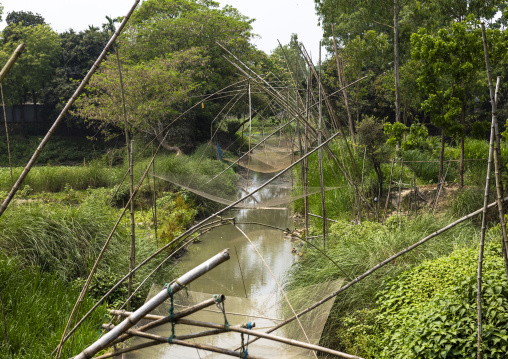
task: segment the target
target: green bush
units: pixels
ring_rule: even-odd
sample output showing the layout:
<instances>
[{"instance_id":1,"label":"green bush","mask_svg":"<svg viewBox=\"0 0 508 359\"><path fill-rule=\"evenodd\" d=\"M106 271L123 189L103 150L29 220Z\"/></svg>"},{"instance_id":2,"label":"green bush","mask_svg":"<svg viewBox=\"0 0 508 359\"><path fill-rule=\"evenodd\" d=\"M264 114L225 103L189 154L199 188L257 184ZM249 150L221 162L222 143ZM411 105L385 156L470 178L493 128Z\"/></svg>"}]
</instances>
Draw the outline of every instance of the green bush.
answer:
<instances>
[{"instance_id":1,"label":"green bush","mask_svg":"<svg viewBox=\"0 0 508 359\"><path fill-rule=\"evenodd\" d=\"M343 220L331 226L326 252L340 267L335 266L331 261L309 246L304 246L303 257L288 270L285 285L287 289L297 288L340 278L353 279L387 258L446 225L446 221L429 215L403 221L399 227L398 221L388 221L388 226L366 221L358 226ZM412 251L398 258L392 263L388 264L338 296L330 314L327 330L323 336L321 343L342 348L333 333L339 332L345 328L343 317L358 310L367 310L375 307L376 294L382 287L382 280L395 276L429 259L433 259L449 253L455 249L472 245L477 239L476 228L469 223L464 223L444 233ZM321 245L321 240L315 244Z\"/></svg>"}]
</instances>

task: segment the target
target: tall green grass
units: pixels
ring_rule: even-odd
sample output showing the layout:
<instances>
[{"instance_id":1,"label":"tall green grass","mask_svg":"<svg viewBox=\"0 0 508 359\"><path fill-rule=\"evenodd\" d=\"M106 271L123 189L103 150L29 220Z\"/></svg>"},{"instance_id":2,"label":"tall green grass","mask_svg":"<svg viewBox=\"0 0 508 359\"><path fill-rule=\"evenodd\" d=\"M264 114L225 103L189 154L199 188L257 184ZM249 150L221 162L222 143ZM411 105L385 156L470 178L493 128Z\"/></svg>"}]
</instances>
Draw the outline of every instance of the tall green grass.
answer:
<instances>
[{"instance_id":1,"label":"tall green grass","mask_svg":"<svg viewBox=\"0 0 508 359\"><path fill-rule=\"evenodd\" d=\"M69 186L75 190L83 190L89 188L110 187L117 183L121 180L124 171L119 168L112 168L106 167L97 162L93 162L84 166L45 166L32 168L26 178L23 182L22 187L27 186L34 192L57 192L62 191ZM4 167L0 169L0 190L8 192L11 188L10 172L9 168ZM24 170L20 166L13 169L14 182Z\"/></svg>"},{"instance_id":2,"label":"tall green grass","mask_svg":"<svg viewBox=\"0 0 508 359\"><path fill-rule=\"evenodd\" d=\"M427 235L445 226L449 222L429 215L419 217L410 221L403 220L400 228L397 220L388 220L386 225L370 222L365 222L360 225L354 225L344 220L331 226L326 252L339 265L339 269L319 252L309 247L305 247L303 258L298 262L294 264L287 274L286 289L297 288L341 278L351 280L397 252L420 240ZM333 335L336 327L341 325L341 317L356 310L373 307L375 302L375 296L384 279L394 276L426 260L436 258L449 253L454 249L473 245L477 237L477 229L470 223L465 223L455 227L380 269L376 272L337 297L329 319L329 329L323 338L326 344L334 345L336 339Z\"/></svg>"},{"instance_id":3,"label":"tall green grass","mask_svg":"<svg viewBox=\"0 0 508 359\"><path fill-rule=\"evenodd\" d=\"M63 278L72 279L86 275L89 265L99 252L116 221L116 211L107 205L108 198L106 190L90 191L84 203L78 206L58 205L37 202L32 204L26 205L11 206L0 219L0 249L9 256L19 257L24 265L37 266L44 271L57 273ZM118 248L123 238L127 237L125 230L121 228L113 235L111 248ZM114 261L117 253L110 251L106 254L105 261Z\"/></svg>"},{"instance_id":4,"label":"tall green grass","mask_svg":"<svg viewBox=\"0 0 508 359\"><path fill-rule=\"evenodd\" d=\"M0 290L5 308L8 339L6 344L2 320L0 327L0 358L11 359L20 358L31 359L50 358L53 350L59 343L69 315L80 292L80 288L65 281L57 274L45 272L36 267L26 267L21 260L15 257L6 258L3 254L0 254ZM65 347L63 357L69 357L75 355L97 339L106 309L106 305L101 305L80 328L76 333L73 342L69 341ZM94 303L90 297L86 297L81 308L81 313L89 310Z\"/></svg>"}]
</instances>

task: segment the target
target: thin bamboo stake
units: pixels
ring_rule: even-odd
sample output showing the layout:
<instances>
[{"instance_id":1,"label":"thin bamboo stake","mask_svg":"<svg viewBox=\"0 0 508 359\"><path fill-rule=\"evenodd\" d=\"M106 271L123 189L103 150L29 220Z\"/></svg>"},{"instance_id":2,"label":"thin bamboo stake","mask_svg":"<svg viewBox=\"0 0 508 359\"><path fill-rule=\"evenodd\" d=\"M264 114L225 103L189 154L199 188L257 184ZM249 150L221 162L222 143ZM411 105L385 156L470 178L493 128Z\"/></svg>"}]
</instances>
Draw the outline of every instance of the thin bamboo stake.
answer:
<instances>
[{"instance_id":1,"label":"thin bamboo stake","mask_svg":"<svg viewBox=\"0 0 508 359\"><path fill-rule=\"evenodd\" d=\"M257 248L251 240L245 233L244 231L239 228L240 227L234 226L249 242L254 249L273 278L291 310L295 316L297 315L291 303L284 290L280 284L277 278ZM309 339L305 330L301 322L298 317L296 319L308 343L310 344L310 339ZM315 358L317 359L317 353L313 352Z\"/></svg>"},{"instance_id":2,"label":"thin bamboo stake","mask_svg":"<svg viewBox=\"0 0 508 359\"><path fill-rule=\"evenodd\" d=\"M140 0L135 0L133 5L122 21L118 28L112 36L96 61L65 106L39 145L16 182L0 207L0 217L1 217L17 191L33 166L42 151L71 107L77 99L82 91L89 81L91 77L98 67L108 52L111 46L124 28L132 13L137 6ZM2 80L1 73L0 75L0 81Z\"/></svg>"},{"instance_id":3,"label":"thin bamboo stake","mask_svg":"<svg viewBox=\"0 0 508 359\"><path fill-rule=\"evenodd\" d=\"M245 294L245 298L248 298L246 290L246 286L245 285L243 274L240 263L238 253L235 245L234 247L236 256L238 264L238 265L240 272L243 286Z\"/></svg>"},{"instance_id":4,"label":"thin bamboo stake","mask_svg":"<svg viewBox=\"0 0 508 359\"><path fill-rule=\"evenodd\" d=\"M330 354L344 358L351 359L363 359L357 356L341 352L320 346L307 343L291 339L284 338L279 336L273 335L263 332L236 327L230 327L230 331L246 334L260 338L267 339L282 343L316 351L324 353ZM209 328L220 329L226 329L226 325L222 324L218 324L199 321L187 319L179 319L177 323L196 326Z\"/></svg>"},{"instance_id":5,"label":"thin bamboo stake","mask_svg":"<svg viewBox=\"0 0 508 359\"><path fill-rule=\"evenodd\" d=\"M111 331L106 334L75 357L77 359L83 359L90 358L98 352L107 347L121 334L133 326L154 309L166 300L169 296L169 290L171 289L172 293L176 293L188 284L222 263L229 259L229 254L227 249L226 249L185 274L160 292L123 321Z\"/></svg>"},{"instance_id":6,"label":"thin bamboo stake","mask_svg":"<svg viewBox=\"0 0 508 359\"><path fill-rule=\"evenodd\" d=\"M322 222L323 242L323 249L327 248L326 247L326 234L327 230L326 215L326 208L324 188L323 162L322 148L318 152L319 170L319 174L321 193L321 201L322 215L324 219ZM318 145L321 145L322 137L323 118L322 113L322 93L321 89L322 85L321 80L321 40L319 43L319 71L318 84L319 88L318 92L319 100L319 109L318 107L319 115L318 143Z\"/></svg>"},{"instance_id":7,"label":"thin bamboo stake","mask_svg":"<svg viewBox=\"0 0 508 359\"><path fill-rule=\"evenodd\" d=\"M325 303L367 277L394 260L416 248L433 238L443 233L461 223L483 212L483 207L455 221L440 229L425 237L421 240L393 255L376 265L342 287L316 303L303 310L295 316L291 317L267 331L266 333L270 333L293 321L295 319L309 312ZM488 205L488 209L497 205L497 201ZM504 197L503 201L508 201L508 197ZM254 339L249 342L250 343L258 339Z\"/></svg>"},{"instance_id":8,"label":"thin bamboo stake","mask_svg":"<svg viewBox=\"0 0 508 359\"><path fill-rule=\"evenodd\" d=\"M0 89L2 100L2 104L3 112L5 127L6 138L8 154L8 159L10 172L11 186L14 184L12 166L11 159L10 144L8 127L7 122L5 106L3 90L3 85L4 84L0 83Z\"/></svg>"},{"instance_id":9,"label":"thin bamboo stake","mask_svg":"<svg viewBox=\"0 0 508 359\"><path fill-rule=\"evenodd\" d=\"M401 160L400 176L398 193L397 202L397 217L399 221L399 226L401 222L401 219L399 215L401 204L401 189L403 174L403 160Z\"/></svg>"},{"instance_id":10,"label":"thin bamboo stake","mask_svg":"<svg viewBox=\"0 0 508 359\"><path fill-rule=\"evenodd\" d=\"M204 344L196 343L191 343L183 340L177 339L179 337L174 337L171 342L172 344L184 346L203 350L217 353L236 357L240 357L241 353L227 349L220 348ZM130 330L130 332L139 336L157 341L163 344L167 344L169 338L160 336L154 334L141 332L136 330ZM263 359L260 357L248 354L244 357L254 359ZM230 330L234 332L233 327L230 327ZM226 331L225 327L222 331Z\"/></svg>"},{"instance_id":11,"label":"thin bamboo stake","mask_svg":"<svg viewBox=\"0 0 508 359\"><path fill-rule=\"evenodd\" d=\"M364 178L365 166L366 154L366 150L367 148L365 146L364 153L362 166L361 181L361 191L363 194L364 190ZM361 225L362 221L362 210L361 201L359 205L360 206L359 217L359 222Z\"/></svg>"},{"instance_id":12,"label":"thin bamboo stake","mask_svg":"<svg viewBox=\"0 0 508 359\"><path fill-rule=\"evenodd\" d=\"M482 353L481 347L482 337L482 305L481 301L482 295L481 296L482 286L482 275L483 261L484 247L486 228L487 209L490 185L490 180L493 157L495 133L494 124L496 118L492 116L488 160L484 196L484 202L482 214L482 218L480 242L477 273L477 359L482 359Z\"/></svg>"},{"instance_id":13,"label":"thin bamboo stake","mask_svg":"<svg viewBox=\"0 0 508 359\"><path fill-rule=\"evenodd\" d=\"M494 149L494 165L496 185L496 190L498 206L499 218L501 226L503 249L503 255L505 263L505 269L507 276L508 281L508 243L506 225L506 220L505 220L503 204L501 199L503 195L502 192L502 184L500 174L500 162L498 156L498 151ZM487 42L484 22L481 24L486 66L488 77L490 97L492 109L492 115L494 123L494 129L496 129L497 119L497 105L495 97L496 97L492 79L489 58ZM498 135L495 130L496 143L500 142Z\"/></svg>"},{"instance_id":14,"label":"thin bamboo stake","mask_svg":"<svg viewBox=\"0 0 508 359\"><path fill-rule=\"evenodd\" d=\"M8 61L4 66L0 73L0 89L2 98L2 102L4 119L6 136L8 155L9 166L10 170L11 186L14 184L11 160L10 145L8 129L3 91L3 81L10 70L20 56L23 50L24 50L25 44L21 43L16 49L13 53Z\"/></svg>"},{"instance_id":15,"label":"thin bamboo stake","mask_svg":"<svg viewBox=\"0 0 508 359\"><path fill-rule=\"evenodd\" d=\"M386 219L387 211L389 203L390 196L391 190L393 173L394 163L394 159L392 159L391 170L389 184L388 188L388 192L385 204L384 212L383 217L383 223Z\"/></svg>"},{"instance_id":16,"label":"thin bamboo stake","mask_svg":"<svg viewBox=\"0 0 508 359\"><path fill-rule=\"evenodd\" d=\"M437 192L433 208L433 212L432 213L434 214L437 207L438 202L443 186L444 186L447 175L450 165L448 162L446 171L440 183L439 183Z\"/></svg>"},{"instance_id":17,"label":"thin bamboo stake","mask_svg":"<svg viewBox=\"0 0 508 359\"><path fill-rule=\"evenodd\" d=\"M126 143L127 155L129 171L129 194L132 198L134 191L133 168L133 141L129 137L129 126L128 126L124 86L120 60L119 55L118 48L115 48L120 85L122 102L122 110ZM135 232L134 201L131 201L130 206L130 246L129 265L129 269L131 272L135 265ZM129 275L128 288L128 297L131 297L134 274ZM127 304L128 309L130 309L130 300Z\"/></svg>"},{"instance_id":18,"label":"thin bamboo stake","mask_svg":"<svg viewBox=\"0 0 508 359\"><path fill-rule=\"evenodd\" d=\"M304 178L303 182L304 192L304 210L305 232L307 237L309 233L309 211L308 188L308 160L307 158L302 162L303 164ZM308 152L308 131L309 109L309 99L310 83L312 79L309 72L307 83L306 93L305 112L305 116L306 120L304 126L304 155Z\"/></svg>"}]
</instances>

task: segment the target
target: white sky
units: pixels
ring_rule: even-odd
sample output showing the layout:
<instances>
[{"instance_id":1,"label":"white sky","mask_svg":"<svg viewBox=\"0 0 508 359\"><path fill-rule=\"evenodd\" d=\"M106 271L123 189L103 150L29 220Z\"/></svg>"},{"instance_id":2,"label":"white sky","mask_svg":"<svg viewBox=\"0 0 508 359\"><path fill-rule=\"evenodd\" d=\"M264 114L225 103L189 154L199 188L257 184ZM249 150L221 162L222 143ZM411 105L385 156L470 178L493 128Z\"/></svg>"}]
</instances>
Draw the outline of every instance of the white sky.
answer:
<instances>
[{"instance_id":1,"label":"white sky","mask_svg":"<svg viewBox=\"0 0 508 359\"><path fill-rule=\"evenodd\" d=\"M314 10L314 0L217 0L222 6L229 4L235 7L243 14L256 20L253 24L253 32L262 37L253 41L258 48L269 53L278 46L277 39L283 44L289 43L291 33L297 33L300 40L311 54L315 62L317 62L319 44L322 34L321 30L317 25L318 20ZM4 8L3 19L11 11L30 11L41 14L56 32L60 33L71 28L78 32L88 28L88 24L99 27L104 23L106 15L111 17L124 16L135 2L131 0L89 0L85 1L69 0L0 0ZM4 28L6 24L2 21L0 29Z\"/></svg>"}]
</instances>

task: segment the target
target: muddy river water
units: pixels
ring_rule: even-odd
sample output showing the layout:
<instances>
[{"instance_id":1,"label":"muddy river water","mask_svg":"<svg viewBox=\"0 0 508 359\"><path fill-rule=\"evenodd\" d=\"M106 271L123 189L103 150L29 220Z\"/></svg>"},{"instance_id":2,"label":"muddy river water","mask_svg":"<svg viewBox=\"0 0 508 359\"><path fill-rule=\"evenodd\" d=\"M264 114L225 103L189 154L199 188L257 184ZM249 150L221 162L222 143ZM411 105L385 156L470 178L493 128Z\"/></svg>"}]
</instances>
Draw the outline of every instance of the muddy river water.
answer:
<instances>
[{"instance_id":1,"label":"muddy river water","mask_svg":"<svg viewBox=\"0 0 508 359\"><path fill-rule=\"evenodd\" d=\"M285 315L281 306L282 301L280 291L272 275L267 269L251 244L233 225L219 227L202 236L200 242L191 245L188 252L179 263L180 272L184 273L226 248L230 249L230 259L192 283L175 297L175 312L187 305L191 305L210 298L214 294L222 294L226 295L225 307L228 322L233 325L255 321L256 329L274 327ZM294 229L296 225L291 218L290 210L286 208L274 208L272 209L233 209L223 215L225 217L234 217L238 227L244 231L261 254L279 282L283 284L285 271L298 259L298 254L299 244L290 240L283 232L254 224L240 224L248 222L261 223L282 228ZM160 345L135 352L123 357L132 358L226 358L227 356L174 345ZM290 358L310 357L311 352L264 340L260 340L247 348L250 354L265 357ZM278 197L287 197L290 190L290 181L285 178L276 181L269 187L258 192L250 203ZM194 339L196 343L203 343L229 349L236 349L241 343L240 334L231 332L209 337ZM224 324L224 317L214 305L208 309L192 315L190 319ZM267 181L271 175L251 172L247 190L250 191ZM205 330L206 329L180 325L175 325L176 336ZM169 324L150 332L169 337L172 330ZM168 315L169 303L158 308L154 314ZM289 337L286 327L274 332L274 334ZM152 295L160 291L161 287L156 286L151 290ZM131 344L139 344L141 340L136 340ZM315 335L319 340L320 330Z\"/></svg>"}]
</instances>

